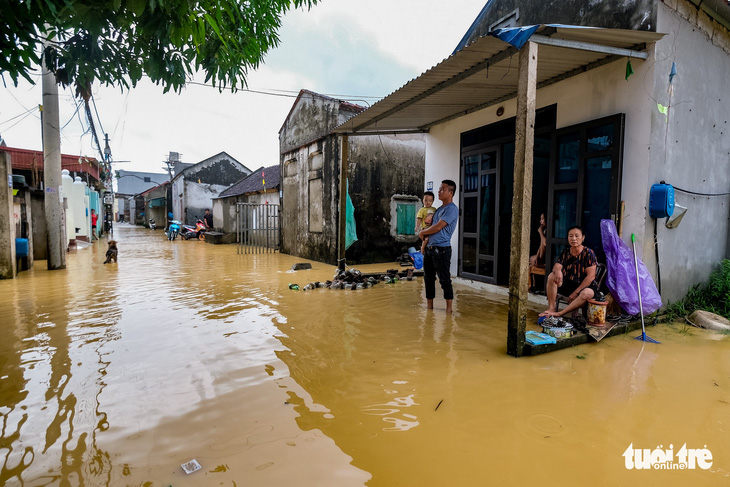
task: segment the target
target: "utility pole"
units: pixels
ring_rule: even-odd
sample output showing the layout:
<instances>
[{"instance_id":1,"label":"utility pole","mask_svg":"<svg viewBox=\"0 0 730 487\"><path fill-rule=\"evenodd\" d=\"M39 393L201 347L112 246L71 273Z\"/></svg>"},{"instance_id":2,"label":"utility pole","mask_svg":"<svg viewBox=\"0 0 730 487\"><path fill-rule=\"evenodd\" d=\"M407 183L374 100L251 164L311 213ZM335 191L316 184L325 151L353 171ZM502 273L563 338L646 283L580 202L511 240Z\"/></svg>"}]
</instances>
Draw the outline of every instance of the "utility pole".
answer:
<instances>
[{"instance_id":1,"label":"utility pole","mask_svg":"<svg viewBox=\"0 0 730 487\"><path fill-rule=\"evenodd\" d=\"M42 69L42 99L43 105L42 128L44 162L43 166L45 188L44 203L48 241L48 252L47 267L49 270L66 269L66 253L65 230L63 226L63 199L61 172L60 126L59 119L58 89L55 75L47 69L45 59L41 61Z\"/></svg>"},{"instance_id":2,"label":"utility pole","mask_svg":"<svg viewBox=\"0 0 730 487\"><path fill-rule=\"evenodd\" d=\"M113 239L114 206L114 197L112 167L112 155L109 143L109 138L108 134L105 134L105 147L103 152L106 172L107 176L107 181L104 182L107 190L107 193L111 195L110 203L106 198L106 193L105 196L105 219L108 224L108 229L105 228Z\"/></svg>"}]
</instances>

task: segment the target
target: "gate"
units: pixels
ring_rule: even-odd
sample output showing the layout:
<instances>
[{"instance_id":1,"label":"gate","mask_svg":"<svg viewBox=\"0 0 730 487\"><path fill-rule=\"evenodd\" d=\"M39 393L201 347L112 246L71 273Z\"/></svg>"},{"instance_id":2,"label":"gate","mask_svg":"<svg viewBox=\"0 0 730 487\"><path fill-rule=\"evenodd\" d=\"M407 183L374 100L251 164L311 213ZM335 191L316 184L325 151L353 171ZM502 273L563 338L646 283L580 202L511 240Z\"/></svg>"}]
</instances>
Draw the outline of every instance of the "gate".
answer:
<instances>
[{"instance_id":1,"label":"gate","mask_svg":"<svg viewBox=\"0 0 730 487\"><path fill-rule=\"evenodd\" d=\"M279 205L244 203L236 203L237 253L244 254L276 252L279 248L280 237L279 224Z\"/></svg>"}]
</instances>

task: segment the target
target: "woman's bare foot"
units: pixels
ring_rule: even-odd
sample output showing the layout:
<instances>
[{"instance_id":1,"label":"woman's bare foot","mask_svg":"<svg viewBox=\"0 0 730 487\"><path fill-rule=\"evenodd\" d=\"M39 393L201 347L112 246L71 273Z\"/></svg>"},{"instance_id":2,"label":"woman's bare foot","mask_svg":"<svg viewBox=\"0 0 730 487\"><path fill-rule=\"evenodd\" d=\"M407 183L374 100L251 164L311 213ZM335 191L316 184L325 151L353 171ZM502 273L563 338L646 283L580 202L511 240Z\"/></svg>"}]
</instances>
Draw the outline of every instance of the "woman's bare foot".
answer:
<instances>
[{"instance_id":1,"label":"woman's bare foot","mask_svg":"<svg viewBox=\"0 0 730 487\"><path fill-rule=\"evenodd\" d=\"M540 317L560 316L562 315L558 312L557 311L548 309L549 310L547 310L543 312L538 315Z\"/></svg>"}]
</instances>

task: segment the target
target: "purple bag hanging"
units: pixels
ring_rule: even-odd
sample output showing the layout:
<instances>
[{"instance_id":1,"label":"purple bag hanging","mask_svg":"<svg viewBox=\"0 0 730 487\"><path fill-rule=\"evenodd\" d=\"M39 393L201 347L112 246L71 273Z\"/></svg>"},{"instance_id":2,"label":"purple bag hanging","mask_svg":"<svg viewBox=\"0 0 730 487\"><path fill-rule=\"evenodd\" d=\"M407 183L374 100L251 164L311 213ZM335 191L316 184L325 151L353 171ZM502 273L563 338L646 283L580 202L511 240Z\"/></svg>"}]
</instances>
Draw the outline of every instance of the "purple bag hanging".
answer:
<instances>
[{"instance_id":1,"label":"purple bag hanging","mask_svg":"<svg viewBox=\"0 0 730 487\"><path fill-rule=\"evenodd\" d=\"M639 315L639 301L633 251L628 245L619 238L614 222L605 218L601 223L601 231L603 248L606 255L607 273L605 282L611 294L625 312L631 315ZM655 284L651 276L643 262L637 257L643 309L644 316L650 314L662 307L662 301Z\"/></svg>"}]
</instances>

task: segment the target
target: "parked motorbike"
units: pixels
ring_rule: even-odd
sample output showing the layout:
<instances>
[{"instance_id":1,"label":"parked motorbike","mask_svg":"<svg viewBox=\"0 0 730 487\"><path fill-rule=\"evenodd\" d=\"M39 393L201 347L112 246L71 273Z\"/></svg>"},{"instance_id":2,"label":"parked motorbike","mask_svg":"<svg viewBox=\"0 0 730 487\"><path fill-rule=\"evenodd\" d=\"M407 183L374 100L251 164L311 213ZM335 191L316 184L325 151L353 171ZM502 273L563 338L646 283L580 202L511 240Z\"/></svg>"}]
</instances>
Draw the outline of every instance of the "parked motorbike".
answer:
<instances>
[{"instance_id":1,"label":"parked motorbike","mask_svg":"<svg viewBox=\"0 0 730 487\"><path fill-rule=\"evenodd\" d=\"M166 234L169 240L174 241L180 233L182 222L175 220L171 220Z\"/></svg>"},{"instance_id":2,"label":"parked motorbike","mask_svg":"<svg viewBox=\"0 0 730 487\"><path fill-rule=\"evenodd\" d=\"M156 230L156 223L154 219L150 219L149 222L149 226L152 230Z\"/></svg>"},{"instance_id":3,"label":"parked motorbike","mask_svg":"<svg viewBox=\"0 0 730 487\"><path fill-rule=\"evenodd\" d=\"M200 219L198 219L195 226L186 225L182 225L180 231L180 235L183 239L187 240L194 239L205 240L205 232L206 228L204 222Z\"/></svg>"}]
</instances>

